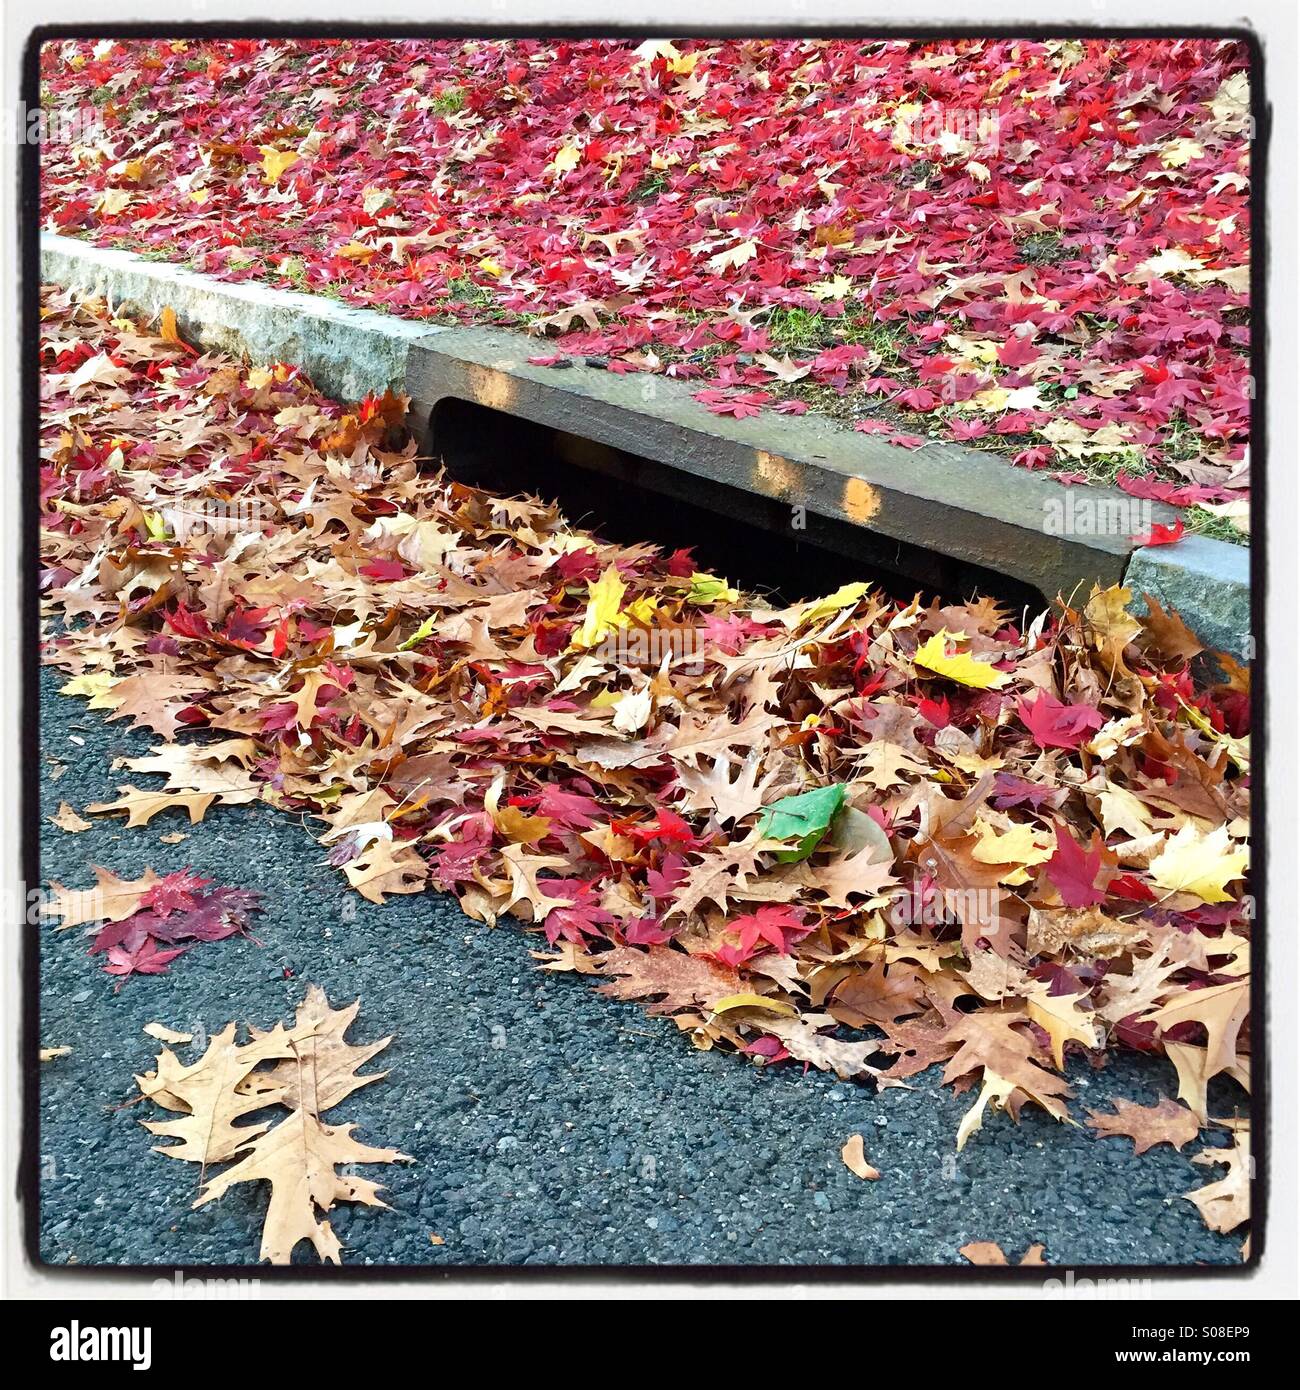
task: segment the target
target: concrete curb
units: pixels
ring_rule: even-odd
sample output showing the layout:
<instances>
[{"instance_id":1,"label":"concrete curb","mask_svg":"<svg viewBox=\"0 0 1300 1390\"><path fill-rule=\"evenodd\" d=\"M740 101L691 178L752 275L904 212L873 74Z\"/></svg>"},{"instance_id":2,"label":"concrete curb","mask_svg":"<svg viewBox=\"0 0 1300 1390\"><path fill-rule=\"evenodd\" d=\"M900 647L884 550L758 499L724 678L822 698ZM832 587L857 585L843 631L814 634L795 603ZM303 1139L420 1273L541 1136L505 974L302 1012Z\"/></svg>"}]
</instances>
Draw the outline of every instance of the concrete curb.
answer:
<instances>
[{"instance_id":1,"label":"concrete curb","mask_svg":"<svg viewBox=\"0 0 1300 1390\"><path fill-rule=\"evenodd\" d=\"M1254 652L1251 631L1250 549L1191 534L1173 545L1141 548L1134 553L1123 580L1135 595L1131 607L1139 614L1147 610L1142 595L1149 594L1164 607L1176 609L1192 627L1198 638L1213 650L1226 652L1240 660L1253 660Z\"/></svg>"},{"instance_id":2,"label":"concrete curb","mask_svg":"<svg viewBox=\"0 0 1300 1390\"><path fill-rule=\"evenodd\" d=\"M1250 655L1250 550L1196 536L1167 547L1137 548L1114 528L1090 535L1069 524L1081 497L1097 509L1133 507L1133 499L1111 488L1067 489L978 451L936 441L910 452L816 416L763 415L742 421L716 416L692 398L693 385L656 376L618 375L584 363L560 369L528 365L543 345L519 332L428 325L252 282L229 284L177 266L43 232L40 262L44 281L103 296L151 316L170 306L189 341L258 362L287 361L301 366L320 390L345 401L403 385L415 402L417 426L431 427L430 444L437 449L437 415L444 402L462 402L521 419L594 449L581 463L645 481L627 462L650 461L667 480L659 489L689 500L701 487L718 489L773 525L797 506L866 541L864 556L892 549L906 574L908 555L938 554L946 560L1011 577L1049 598L1122 581L1132 589L1137 610L1143 591L1176 608L1204 643L1239 657ZM1174 512L1156 503L1151 519L1169 523Z\"/></svg>"},{"instance_id":3,"label":"concrete curb","mask_svg":"<svg viewBox=\"0 0 1300 1390\"><path fill-rule=\"evenodd\" d=\"M153 318L170 306L187 341L199 346L224 351L261 365L281 360L301 367L320 391L348 403L389 388L403 389L410 345L437 330L433 326L335 302L327 298L271 288L255 282L228 283L167 263L147 260L135 254L45 232L40 238L42 280L105 298Z\"/></svg>"}]
</instances>

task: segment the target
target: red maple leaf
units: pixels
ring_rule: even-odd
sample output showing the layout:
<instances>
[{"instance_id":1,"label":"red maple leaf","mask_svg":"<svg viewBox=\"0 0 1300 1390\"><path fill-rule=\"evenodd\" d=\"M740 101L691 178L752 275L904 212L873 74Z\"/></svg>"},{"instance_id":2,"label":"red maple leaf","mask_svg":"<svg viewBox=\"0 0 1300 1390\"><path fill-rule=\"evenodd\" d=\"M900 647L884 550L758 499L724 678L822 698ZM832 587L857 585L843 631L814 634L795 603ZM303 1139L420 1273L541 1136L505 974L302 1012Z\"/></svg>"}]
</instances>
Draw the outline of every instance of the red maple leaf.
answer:
<instances>
[{"instance_id":1,"label":"red maple leaf","mask_svg":"<svg viewBox=\"0 0 1300 1390\"><path fill-rule=\"evenodd\" d=\"M727 930L738 938L739 945L735 947L725 943L716 953L717 957L733 967L741 964L759 951L761 942L783 954L787 954L793 944L807 935L811 928L805 925L801 910L789 905L768 905L759 908L756 912L736 918L727 924Z\"/></svg>"},{"instance_id":2,"label":"red maple leaf","mask_svg":"<svg viewBox=\"0 0 1300 1390\"><path fill-rule=\"evenodd\" d=\"M1145 536L1136 535L1131 538L1136 546L1156 546L1176 543L1182 539L1185 533L1185 525L1180 517L1170 526L1156 522Z\"/></svg>"},{"instance_id":3,"label":"red maple leaf","mask_svg":"<svg viewBox=\"0 0 1300 1390\"><path fill-rule=\"evenodd\" d=\"M197 897L213 881L198 876L187 868L167 875L149 888L140 899L140 909L151 909L159 918L165 918L174 911L186 911L194 907Z\"/></svg>"},{"instance_id":4,"label":"red maple leaf","mask_svg":"<svg viewBox=\"0 0 1300 1390\"><path fill-rule=\"evenodd\" d=\"M1047 691L1040 688L1033 703L1023 700L1017 701L1017 710L1022 721L1030 731L1039 748L1077 749L1091 733L1101 728L1105 721L1103 715L1093 707L1080 703L1062 703Z\"/></svg>"},{"instance_id":5,"label":"red maple leaf","mask_svg":"<svg viewBox=\"0 0 1300 1390\"><path fill-rule=\"evenodd\" d=\"M1047 876L1059 893L1063 903L1068 907L1081 908L1096 905L1105 900L1106 892L1096 887L1096 880L1102 867L1102 847L1095 836L1091 847L1086 852L1058 822L1056 826L1057 849L1046 863Z\"/></svg>"},{"instance_id":6,"label":"red maple leaf","mask_svg":"<svg viewBox=\"0 0 1300 1390\"><path fill-rule=\"evenodd\" d=\"M1038 349L1028 338L1013 332L998 348L996 353L998 361L1004 366L1015 369L1026 366L1038 360L1041 354Z\"/></svg>"},{"instance_id":7,"label":"red maple leaf","mask_svg":"<svg viewBox=\"0 0 1300 1390\"><path fill-rule=\"evenodd\" d=\"M134 951L122 946L110 948L108 962L104 968L107 973L124 978L133 974L155 974L168 973L167 965L189 948L184 947L160 950L156 941L151 937L146 936L141 944Z\"/></svg>"}]
</instances>

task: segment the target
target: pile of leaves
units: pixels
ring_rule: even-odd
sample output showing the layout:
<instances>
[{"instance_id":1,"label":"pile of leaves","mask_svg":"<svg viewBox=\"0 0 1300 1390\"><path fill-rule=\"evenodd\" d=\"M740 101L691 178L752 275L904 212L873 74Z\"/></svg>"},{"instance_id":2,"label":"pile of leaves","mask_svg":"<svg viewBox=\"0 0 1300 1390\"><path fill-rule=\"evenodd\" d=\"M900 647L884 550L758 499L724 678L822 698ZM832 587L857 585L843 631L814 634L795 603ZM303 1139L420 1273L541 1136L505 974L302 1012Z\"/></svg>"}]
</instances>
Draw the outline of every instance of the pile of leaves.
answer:
<instances>
[{"instance_id":1,"label":"pile of leaves","mask_svg":"<svg viewBox=\"0 0 1300 1390\"><path fill-rule=\"evenodd\" d=\"M249 1024L249 1042L238 1044L233 1021L211 1037L201 1058L187 1065L167 1046L157 1056L155 1070L135 1077L140 1097L181 1118L140 1122L151 1134L174 1142L153 1146L157 1152L200 1165L205 1184L193 1207L221 1198L230 1187L247 1182L269 1182L270 1195L263 1226L259 1260L288 1265L297 1244L308 1239L322 1261L341 1264L341 1245L328 1220L319 1219L341 1200L385 1208L378 1184L352 1174L350 1165L410 1161L405 1154L364 1144L353 1137L354 1124L332 1125L320 1118L361 1087L383 1079L387 1071L358 1075L356 1070L388 1046L391 1036L363 1046L347 1042L344 1036L359 1012L360 1000L341 1010L332 1009L323 990L312 984L289 1030L280 1022L266 1033ZM236 1123L275 1108L288 1112L277 1119ZM176 1040L187 1037L159 1028L156 1032ZM232 1165L209 1177L207 1169L226 1163Z\"/></svg>"},{"instance_id":2,"label":"pile of leaves","mask_svg":"<svg viewBox=\"0 0 1300 1390\"><path fill-rule=\"evenodd\" d=\"M901 603L859 582L819 599L777 607L650 545L616 545L569 526L550 504L471 490L419 465L391 397L343 413L287 368L246 369L49 292L43 304L42 585L53 628L44 653L70 677L63 689L160 740L131 770L163 782L86 810L132 818L257 799L316 821L331 862L371 901L437 887L485 923L511 914L545 937L544 968L601 976L605 993L670 1017L702 1049L723 1045L767 1064L790 1059L882 1085L898 1085L941 1063L945 1082L974 1093L961 1144L992 1107L1017 1115L1026 1103L1068 1119L1067 1054L1101 1063L1117 1045L1165 1055L1200 1126L1209 1120L1207 1085L1223 1075L1248 1084L1250 672L1223 655L1209 683L1193 674L1202 646L1179 618L1156 605L1139 621L1120 587L1035 615L1012 615L992 601Z\"/></svg>"},{"instance_id":3,"label":"pile of leaves","mask_svg":"<svg viewBox=\"0 0 1300 1390\"><path fill-rule=\"evenodd\" d=\"M836 41L274 40L48 42L41 51L44 101L51 118L83 123L42 146L42 208L46 228L176 260L232 281L255 276L400 314L520 325L557 339L536 361L594 360L618 372L662 372L697 381L709 409L736 415L817 408L914 448L935 436L1007 453L1023 466L1115 481L1137 496L1225 511L1192 519L1228 528L1244 514L1249 422L1249 87L1247 50L1233 41L1159 39Z\"/></svg>"},{"instance_id":4,"label":"pile of leaves","mask_svg":"<svg viewBox=\"0 0 1300 1390\"><path fill-rule=\"evenodd\" d=\"M262 911L262 895L252 890L227 886L212 887L213 882L185 869L160 877L149 867L139 879L127 880L100 866L91 865L96 880L95 887L69 890L55 880L45 914L58 917L60 930L89 924L90 955L105 954L104 972L119 977L118 988L133 974L150 975L168 973L169 964L195 945L249 934L250 914Z\"/></svg>"}]
</instances>

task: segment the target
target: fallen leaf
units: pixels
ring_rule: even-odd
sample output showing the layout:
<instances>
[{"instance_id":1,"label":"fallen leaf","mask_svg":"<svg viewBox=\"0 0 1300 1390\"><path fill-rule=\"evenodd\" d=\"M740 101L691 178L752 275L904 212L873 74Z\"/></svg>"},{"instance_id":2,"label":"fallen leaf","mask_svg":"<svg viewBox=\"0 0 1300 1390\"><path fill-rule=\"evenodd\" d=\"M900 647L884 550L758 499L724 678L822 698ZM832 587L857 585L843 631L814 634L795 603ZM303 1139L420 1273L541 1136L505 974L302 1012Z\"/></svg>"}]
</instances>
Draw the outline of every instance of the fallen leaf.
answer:
<instances>
[{"instance_id":1,"label":"fallen leaf","mask_svg":"<svg viewBox=\"0 0 1300 1390\"><path fill-rule=\"evenodd\" d=\"M856 1176L864 1180L877 1181L881 1175L878 1169L867 1162L865 1158L863 1138L861 1134L852 1134L841 1149L841 1158L847 1168Z\"/></svg>"}]
</instances>

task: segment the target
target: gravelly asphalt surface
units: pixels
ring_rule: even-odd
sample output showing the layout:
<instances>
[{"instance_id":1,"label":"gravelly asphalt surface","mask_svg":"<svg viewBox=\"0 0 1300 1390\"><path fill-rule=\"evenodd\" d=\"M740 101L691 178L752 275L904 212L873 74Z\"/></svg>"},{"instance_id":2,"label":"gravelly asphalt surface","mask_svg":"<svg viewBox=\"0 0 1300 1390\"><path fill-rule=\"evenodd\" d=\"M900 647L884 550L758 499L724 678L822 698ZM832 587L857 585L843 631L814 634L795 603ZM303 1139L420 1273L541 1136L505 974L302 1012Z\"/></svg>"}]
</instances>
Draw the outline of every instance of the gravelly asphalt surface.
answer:
<instances>
[{"instance_id":1,"label":"gravelly asphalt surface","mask_svg":"<svg viewBox=\"0 0 1300 1390\"><path fill-rule=\"evenodd\" d=\"M134 831L108 818L77 835L43 824L43 878L89 887L95 862L126 876L184 868L267 895L256 937L199 946L159 977L130 979L117 994L77 931L42 929L42 1044L73 1047L73 1053L40 1068L41 1254L51 1265L242 1263L255 1261L265 1190L251 1183L194 1212L197 1169L151 1152L140 1107L120 1108L159 1046L140 1030L150 1020L188 1031L245 1019L265 1027L290 1018L307 982L320 982L336 1005L363 997L353 1039L396 1035L384 1058L392 1074L331 1111L330 1120L356 1120L362 1140L400 1148L416 1162L363 1171L385 1183L393 1211L340 1206L332 1219L350 1265L964 1265L957 1249L970 1240L996 1240L1013 1257L1040 1241L1051 1264L1237 1264L1239 1240L1210 1233L1182 1193L1219 1175L1165 1146L1137 1159L1127 1141L1096 1139L1027 1107L1019 1127L994 1114L958 1158L952 1142L969 1099L939 1088L935 1077L882 1093L786 1066L761 1071L733 1056L695 1051L671 1024L599 996L580 978L539 973L526 952L539 941L507 925L493 931L462 917L450 896L423 894L372 906L349 891L296 819L258 806L213 809L198 827L170 814ZM114 798L113 757L143 753L153 740L53 693L59 682L44 671L42 814ZM1149 1103L1173 1089L1173 1069L1158 1059L1122 1058L1100 1072L1076 1065L1077 1115L1118 1095ZM838 1150L857 1131L882 1179L863 1183L842 1166ZM190 838L169 846L159 836L180 829ZM67 771L51 782L55 758ZM1221 1111L1240 1099L1227 1090Z\"/></svg>"}]
</instances>

